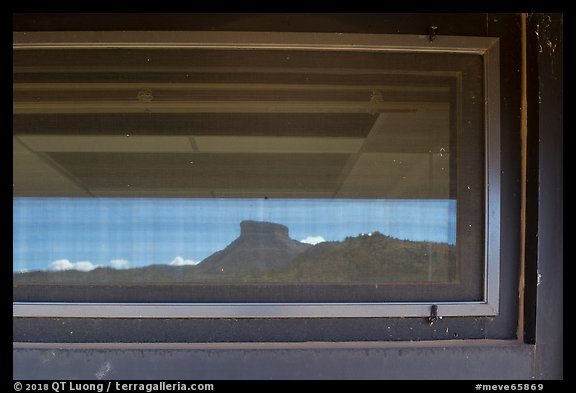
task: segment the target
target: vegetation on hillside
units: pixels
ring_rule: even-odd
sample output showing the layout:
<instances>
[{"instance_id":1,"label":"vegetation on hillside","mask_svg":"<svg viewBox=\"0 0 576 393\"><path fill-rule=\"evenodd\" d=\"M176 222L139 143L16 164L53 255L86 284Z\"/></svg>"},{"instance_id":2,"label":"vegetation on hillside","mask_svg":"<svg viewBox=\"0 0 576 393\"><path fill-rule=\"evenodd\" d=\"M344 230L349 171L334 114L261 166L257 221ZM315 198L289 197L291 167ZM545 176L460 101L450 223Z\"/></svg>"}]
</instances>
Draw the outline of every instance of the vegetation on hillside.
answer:
<instances>
[{"instance_id":1,"label":"vegetation on hillside","mask_svg":"<svg viewBox=\"0 0 576 393\"><path fill-rule=\"evenodd\" d=\"M295 257L292 253L287 261L280 265L273 260L285 256L283 248L258 245L250 252L250 244L244 244L241 252L232 253L235 266L249 265L257 256L259 265L258 270L250 269L234 269L231 273L224 269L209 271L202 268L202 263L195 266L150 265L145 267L126 269L98 268L88 272L82 272L73 270L61 271L41 271L22 273L14 273L14 284L47 284L124 285L150 283L300 283L361 283L399 281L446 281L453 280L455 275L455 260L454 247L445 243L422 242L397 239L375 232L369 235L365 234L354 237L347 237L344 241L325 242L309 247L304 247ZM220 259L224 258L223 252L232 248L228 247L215 254ZM270 268L262 268L268 259ZM263 249L268 251L262 255Z\"/></svg>"}]
</instances>

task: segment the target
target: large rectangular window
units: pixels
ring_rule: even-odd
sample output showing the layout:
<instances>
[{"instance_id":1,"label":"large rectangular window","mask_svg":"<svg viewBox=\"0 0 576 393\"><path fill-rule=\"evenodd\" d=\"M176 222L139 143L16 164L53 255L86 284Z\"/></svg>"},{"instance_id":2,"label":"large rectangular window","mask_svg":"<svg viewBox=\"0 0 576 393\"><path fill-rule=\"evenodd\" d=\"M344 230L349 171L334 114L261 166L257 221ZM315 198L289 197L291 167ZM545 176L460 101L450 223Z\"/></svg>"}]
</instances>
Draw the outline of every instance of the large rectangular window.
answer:
<instances>
[{"instance_id":1,"label":"large rectangular window","mask_svg":"<svg viewBox=\"0 0 576 393\"><path fill-rule=\"evenodd\" d=\"M495 315L498 309L499 219L498 43L496 39L447 37L430 42L427 37L316 34L130 33L66 35L40 33L15 34L13 132L14 172L13 267L15 315L55 316L262 317L383 316L424 316L436 305L440 315Z\"/></svg>"}]
</instances>

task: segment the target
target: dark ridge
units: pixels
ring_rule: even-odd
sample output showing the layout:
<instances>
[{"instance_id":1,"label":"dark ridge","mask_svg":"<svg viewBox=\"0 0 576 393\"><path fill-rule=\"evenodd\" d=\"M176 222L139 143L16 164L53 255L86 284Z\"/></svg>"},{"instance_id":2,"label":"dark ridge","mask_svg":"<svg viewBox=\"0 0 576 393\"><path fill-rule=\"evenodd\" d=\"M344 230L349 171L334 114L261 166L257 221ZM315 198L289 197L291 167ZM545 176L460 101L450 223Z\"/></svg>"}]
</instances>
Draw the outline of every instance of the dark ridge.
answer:
<instances>
[{"instance_id":1,"label":"dark ridge","mask_svg":"<svg viewBox=\"0 0 576 393\"><path fill-rule=\"evenodd\" d=\"M240 225L241 229L241 235L223 250L215 253L202 261L197 267L200 274L216 274L220 276L227 276L232 275L237 276L255 273L282 266L288 263L298 255L307 250L311 245L299 242L290 238L288 228L284 225L268 222L242 221Z\"/></svg>"}]
</instances>

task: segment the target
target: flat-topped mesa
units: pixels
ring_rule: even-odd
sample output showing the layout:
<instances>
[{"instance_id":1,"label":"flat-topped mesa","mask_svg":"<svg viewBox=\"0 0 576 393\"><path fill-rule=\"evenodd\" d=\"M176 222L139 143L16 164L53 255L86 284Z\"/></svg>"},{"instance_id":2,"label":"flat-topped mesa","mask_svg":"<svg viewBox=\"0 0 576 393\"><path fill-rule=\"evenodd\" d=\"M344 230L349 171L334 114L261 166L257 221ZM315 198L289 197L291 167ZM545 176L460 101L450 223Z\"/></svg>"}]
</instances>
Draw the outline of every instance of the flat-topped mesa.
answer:
<instances>
[{"instance_id":1,"label":"flat-topped mesa","mask_svg":"<svg viewBox=\"0 0 576 393\"><path fill-rule=\"evenodd\" d=\"M288 227L280 224L268 222L261 222L257 221L245 220L240 223L241 231L240 238L259 238L271 236L282 238L289 238L289 232Z\"/></svg>"},{"instance_id":2,"label":"flat-topped mesa","mask_svg":"<svg viewBox=\"0 0 576 393\"><path fill-rule=\"evenodd\" d=\"M202 261L196 268L200 274L216 274L220 276L229 276L238 277L244 274L253 274L286 265L298 255L310 248L310 244L302 243L289 238L289 229L284 225L268 222L246 220L240 223L241 231L240 236L222 250L216 252Z\"/></svg>"}]
</instances>

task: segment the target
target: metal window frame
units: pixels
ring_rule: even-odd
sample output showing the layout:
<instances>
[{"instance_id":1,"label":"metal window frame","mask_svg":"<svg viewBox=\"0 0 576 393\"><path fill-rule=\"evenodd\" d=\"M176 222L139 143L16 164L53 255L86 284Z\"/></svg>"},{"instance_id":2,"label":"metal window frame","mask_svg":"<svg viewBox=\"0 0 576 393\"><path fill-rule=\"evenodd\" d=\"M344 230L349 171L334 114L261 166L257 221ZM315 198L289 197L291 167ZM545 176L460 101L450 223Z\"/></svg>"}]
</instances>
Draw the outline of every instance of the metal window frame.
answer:
<instances>
[{"instance_id":1,"label":"metal window frame","mask_svg":"<svg viewBox=\"0 0 576 393\"><path fill-rule=\"evenodd\" d=\"M75 32L13 32L13 50L122 48L175 49L207 48L214 49L280 49L338 51L434 53L457 53L482 55L484 64L485 168L485 211L484 288L482 301L462 302L394 302L370 303L97 303L13 302L13 317L78 317L101 318L295 318L426 317L430 315L434 305L439 317L470 316L496 316L499 310L500 274L500 118L499 39L491 37L436 36L432 41L428 35L393 35L321 33L187 32L146 31L98 32L79 31Z\"/></svg>"}]
</instances>

